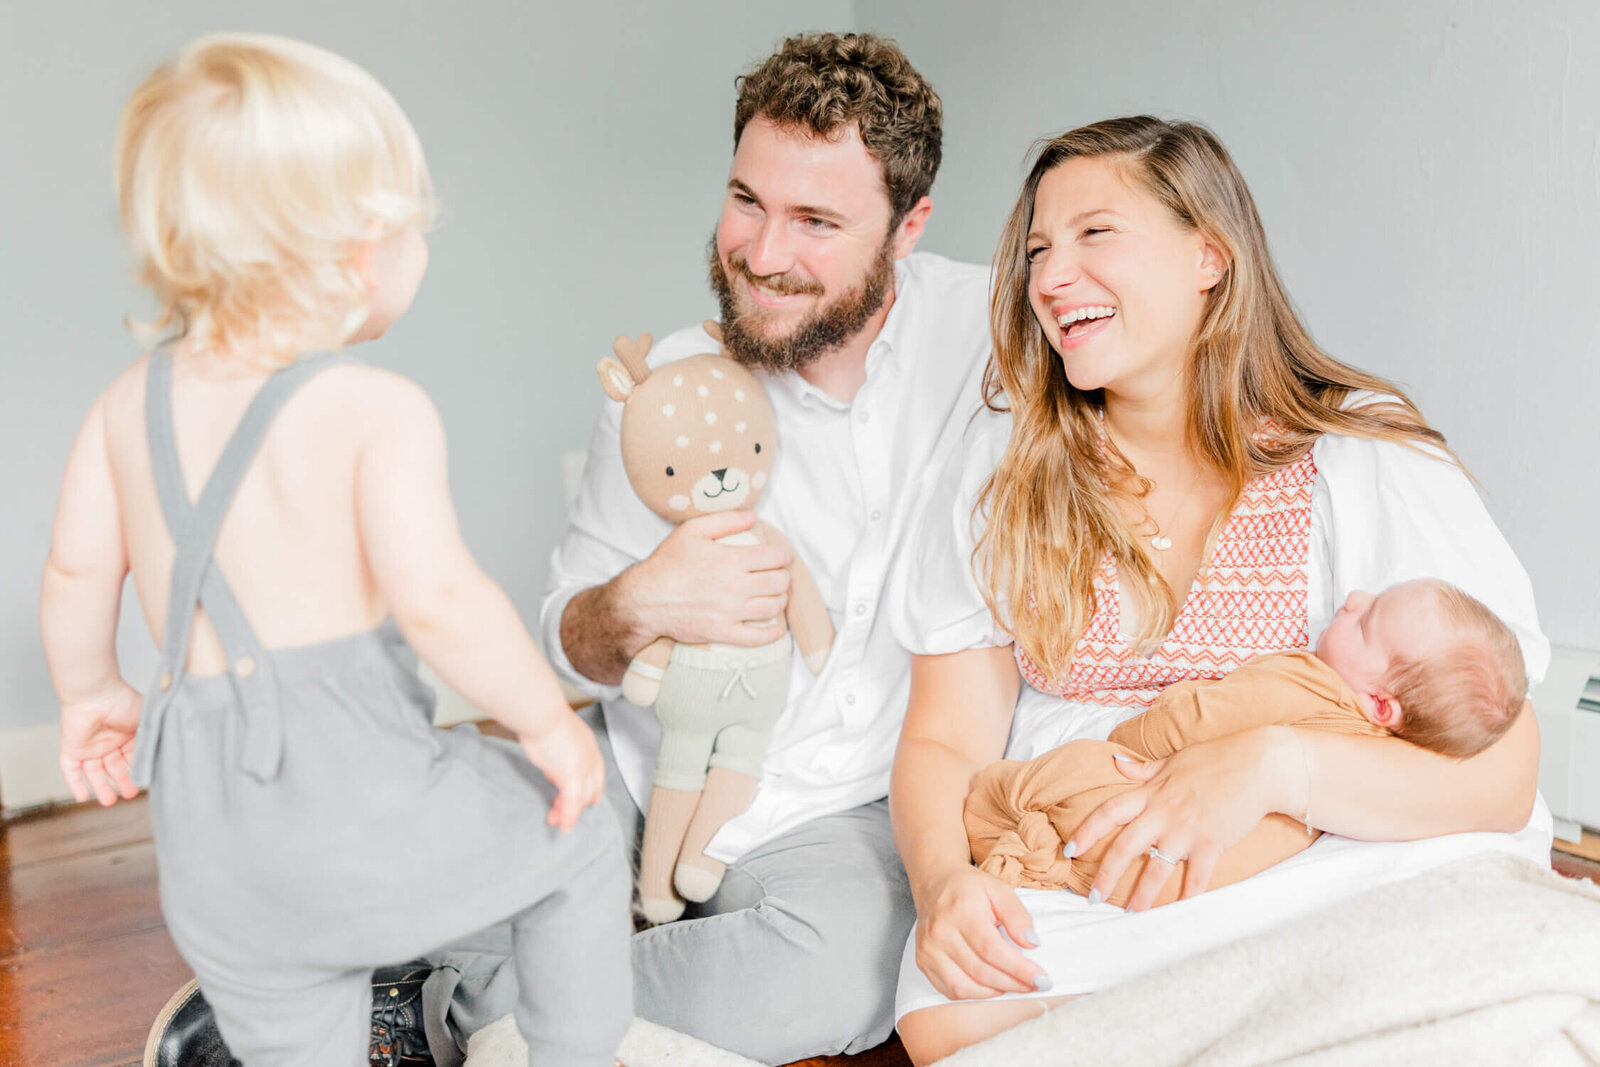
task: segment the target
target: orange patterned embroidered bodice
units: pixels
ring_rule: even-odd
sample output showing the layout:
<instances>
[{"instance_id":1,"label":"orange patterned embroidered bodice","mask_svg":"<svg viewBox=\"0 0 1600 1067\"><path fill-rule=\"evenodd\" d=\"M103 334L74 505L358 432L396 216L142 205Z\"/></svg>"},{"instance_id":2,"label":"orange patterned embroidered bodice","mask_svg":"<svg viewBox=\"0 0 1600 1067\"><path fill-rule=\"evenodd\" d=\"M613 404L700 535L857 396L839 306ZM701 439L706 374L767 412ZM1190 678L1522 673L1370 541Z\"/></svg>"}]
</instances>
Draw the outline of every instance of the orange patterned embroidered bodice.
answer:
<instances>
[{"instance_id":1,"label":"orange patterned embroidered bodice","mask_svg":"<svg viewBox=\"0 0 1600 1067\"><path fill-rule=\"evenodd\" d=\"M1015 658L1025 679L1036 689L1071 701L1145 709L1166 686L1179 681L1218 678L1260 654L1308 647L1307 601L1309 536L1316 467L1309 451L1303 458L1247 484L1217 539L1208 566L1199 574L1168 636L1148 658L1140 656L1123 637L1117 567L1108 552L1094 581L1096 611L1074 649L1073 660L1065 679L1050 679L1018 645Z\"/></svg>"}]
</instances>

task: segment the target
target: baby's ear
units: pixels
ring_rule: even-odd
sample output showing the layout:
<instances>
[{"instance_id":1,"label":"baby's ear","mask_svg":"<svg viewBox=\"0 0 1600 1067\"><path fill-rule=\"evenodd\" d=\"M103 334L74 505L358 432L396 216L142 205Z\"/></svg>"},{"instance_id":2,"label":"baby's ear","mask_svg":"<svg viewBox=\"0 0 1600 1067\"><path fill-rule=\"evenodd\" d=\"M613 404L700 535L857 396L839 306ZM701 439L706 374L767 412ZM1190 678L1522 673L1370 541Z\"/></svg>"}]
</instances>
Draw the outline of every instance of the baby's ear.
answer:
<instances>
[{"instance_id":1,"label":"baby's ear","mask_svg":"<svg viewBox=\"0 0 1600 1067\"><path fill-rule=\"evenodd\" d=\"M724 343L724 337L722 329L719 323L712 320L706 320L703 324L704 331L714 340L720 344Z\"/></svg>"},{"instance_id":2,"label":"baby's ear","mask_svg":"<svg viewBox=\"0 0 1600 1067\"><path fill-rule=\"evenodd\" d=\"M604 391L614 400L625 403L635 388L637 384L626 367L615 359L607 357L600 360L597 366L598 375Z\"/></svg>"},{"instance_id":3,"label":"baby's ear","mask_svg":"<svg viewBox=\"0 0 1600 1067\"><path fill-rule=\"evenodd\" d=\"M1370 694L1372 708L1369 716L1374 724L1393 732L1398 729L1402 721L1402 708L1398 698L1380 689Z\"/></svg>"}]
</instances>

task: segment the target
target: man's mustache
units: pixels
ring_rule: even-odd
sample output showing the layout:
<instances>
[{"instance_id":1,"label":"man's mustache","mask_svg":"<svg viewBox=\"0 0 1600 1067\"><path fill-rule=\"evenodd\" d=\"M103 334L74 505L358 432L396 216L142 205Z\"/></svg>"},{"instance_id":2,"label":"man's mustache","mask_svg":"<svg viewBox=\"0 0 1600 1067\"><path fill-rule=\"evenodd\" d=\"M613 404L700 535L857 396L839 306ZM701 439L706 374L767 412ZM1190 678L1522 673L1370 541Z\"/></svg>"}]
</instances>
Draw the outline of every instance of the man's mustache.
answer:
<instances>
[{"instance_id":1,"label":"man's mustache","mask_svg":"<svg viewBox=\"0 0 1600 1067\"><path fill-rule=\"evenodd\" d=\"M781 295L821 295L825 292L823 286L815 280L792 279L785 273L762 276L753 274L744 258L731 254L728 258L729 269L734 274Z\"/></svg>"}]
</instances>

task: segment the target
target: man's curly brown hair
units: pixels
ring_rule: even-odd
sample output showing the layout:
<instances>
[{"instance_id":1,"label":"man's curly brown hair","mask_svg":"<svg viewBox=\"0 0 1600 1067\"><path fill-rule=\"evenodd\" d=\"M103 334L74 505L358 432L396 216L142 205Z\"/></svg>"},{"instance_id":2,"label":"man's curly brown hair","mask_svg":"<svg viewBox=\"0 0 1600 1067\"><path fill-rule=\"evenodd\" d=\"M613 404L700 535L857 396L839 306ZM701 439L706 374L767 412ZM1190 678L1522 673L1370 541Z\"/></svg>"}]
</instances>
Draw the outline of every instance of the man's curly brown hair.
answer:
<instances>
[{"instance_id":1,"label":"man's curly brown hair","mask_svg":"<svg viewBox=\"0 0 1600 1067\"><path fill-rule=\"evenodd\" d=\"M789 37L778 51L736 82L739 92L735 115L735 148L747 123L759 116L782 126L797 126L826 138L839 137L854 125L869 153L881 164L892 213L891 229L929 192L941 161L942 104L938 94L912 66L895 41L875 35L823 33Z\"/></svg>"}]
</instances>

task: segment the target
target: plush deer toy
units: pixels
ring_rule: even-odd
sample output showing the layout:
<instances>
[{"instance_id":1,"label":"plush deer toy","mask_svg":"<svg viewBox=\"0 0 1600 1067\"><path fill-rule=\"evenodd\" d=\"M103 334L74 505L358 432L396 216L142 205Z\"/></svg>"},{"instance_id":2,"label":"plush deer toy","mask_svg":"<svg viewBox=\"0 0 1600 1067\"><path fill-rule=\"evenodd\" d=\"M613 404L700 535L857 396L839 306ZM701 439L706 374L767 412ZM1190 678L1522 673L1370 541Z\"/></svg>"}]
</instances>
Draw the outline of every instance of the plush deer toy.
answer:
<instances>
[{"instance_id":1,"label":"plush deer toy","mask_svg":"<svg viewBox=\"0 0 1600 1067\"><path fill-rule=\"evenodd\" d=\"M653 705L663 731L642 848L640 880L643 912L652 923L668 922L682 914L685 900L705 901L718 889L726 867L703 853L718 828L747 808L753 796L773 726L785 706L794 645L813 674L821 669L831 647L835 632L818 588L804 564L791 553L789 601L785 617L771 620L772 640L763 646L687 645L659 636L632 660L623 679L623 697L640 706ZM647 333L636 341L620 336L613 345L617 359L601 359L597 371L607 395L624 404L620 435L623 464L634 490L652 511L672 523L715 512L754 508L767 483L776 453L775 419L763 387L748 370L722 355L705 353L672 362L652 371L645 361L652 340ZM723 538L724 544L789 544L779 532L763 521L752 529ZM720 343L720 327L708 321L706 331Z\"/></svg>"}]
</instances>

